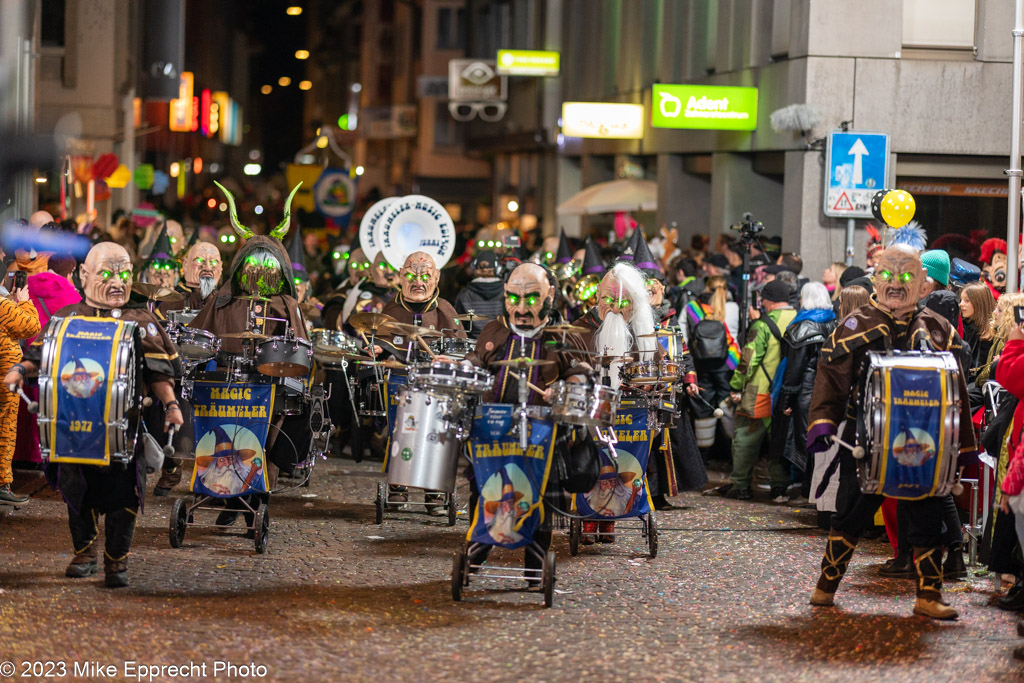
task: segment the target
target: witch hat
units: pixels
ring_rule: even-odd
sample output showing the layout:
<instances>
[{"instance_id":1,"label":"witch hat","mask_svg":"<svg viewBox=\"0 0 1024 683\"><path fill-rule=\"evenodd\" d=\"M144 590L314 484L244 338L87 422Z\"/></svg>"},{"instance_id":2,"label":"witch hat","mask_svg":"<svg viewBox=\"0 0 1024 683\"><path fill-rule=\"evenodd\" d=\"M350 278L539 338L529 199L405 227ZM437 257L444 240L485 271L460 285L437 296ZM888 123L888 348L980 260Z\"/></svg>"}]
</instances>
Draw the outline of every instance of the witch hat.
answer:
<instances>
[{"instance_id":1,"label":"witch hat","mask_svg":"<svg viewBox=\"0 0 1024 683\"><path fill-rule=\"evenodd\" d=\"M309 274L306 265L306 257L302 237L301 228L294 233L288 247L288 252L292 268L296 278L309 280Z\"/></svg>"},{"instance_id":2,"label":"witch hat","mask_svg":"<svg viewBox=\"0 0 1024 683\"><path fill-rule=\"evenodd\" d=\"M585 252L582 267L582 275L595 274L602 274L606 271L599 248L592 238L588 237L585 243Z\"/></svg>"},{"instance_id":3,"label":"witch hat","mask_svg":"<svg viewBox=\"0 0 1024 683\"><path fill-rule=\"evenodd\" d=\"M641 232L639 225L631 234L626 243L625 249L619 257L618 260L634 262L637 247L637 242Z\"/></svg>"},{"instance_id":4,"label":"witch hat","mask_svg":"<svg viewBox=\"0 0 1024 683\"><path fill-rule=\"evenodd\" d=\"M502 503L507 502L514 504L526 495L516 490L509 476L507 469L503 468L500 471L502 482L502 494L500 499L485 502L485 512L488 514L494 514L498 509Z\"/></svg>"},{"instance_id":5,"label":"witch hat","mask_svg":"<svg viewBox=\"0 0 1024 683\"><path fill-rule=\"evenodd\" d=\"M573 251L563 228L561 229L556 257L556 262L562 264L571 262L573 258Z\"/></svg>"},{"instance_id":6,"label":"witch hat","mask_svg":"<svg viewBox=\"0 0 1024 683\"><path fill-rule=\"evenodd\" d=\"M237 455L243 459L247 459L255 455L255 451L251 449L235 449L233 441L221 426L217 425L213 427L213 432L215 439L215 448L212 457L216 458L225 457L229 457Z\"/></svg>"},{"instance_id":7,"label":"witch hat","mask_svg":"<svg viewBox=\"0 0 1024 683\"><path fill-rule=\"evenodd\" d=\"M176 261L172 244L168 235L165 222L162 227L147 261L145 267L151 266L153 262L160 261Z\"/></svg>"},{"instance_id":8,"label":"witch hat","mask_svg":"<svg viewBox=\"0 0 1024 683\"><path fill-rule=\"evenodd\" d=\"M599 449L601 467L599 473L599 480L608 480L618 478L624 484L632 481L637 475L637 473L631 472L620 472L618 466L617 462L612 460L610 453L605 447Z\"/></svg>"},{"instance_id":9,"label":"witch hat","mask_svg":"<svg viewBox=\"0 0 1024 683\"><path fill-rule=\"evenodd\" d=\"M636 241L636 247L634 253L633 265L638 269L644 272L645 275L664 281L664 276L661 265L653 256L650 251L645 238L639 229L634 233L639 235Z\"/></svg>"},{"instance_id":10,"label":"witch hat","mask_svg":"<svg viewBox=\"0 0 1024 683\"><path fill-rule=\"evenodd\" d=\"M84 374L91 375L80 359L79 360L76 356L73 360L75 364L73 375Z\"/></svg>"}]
</instances>

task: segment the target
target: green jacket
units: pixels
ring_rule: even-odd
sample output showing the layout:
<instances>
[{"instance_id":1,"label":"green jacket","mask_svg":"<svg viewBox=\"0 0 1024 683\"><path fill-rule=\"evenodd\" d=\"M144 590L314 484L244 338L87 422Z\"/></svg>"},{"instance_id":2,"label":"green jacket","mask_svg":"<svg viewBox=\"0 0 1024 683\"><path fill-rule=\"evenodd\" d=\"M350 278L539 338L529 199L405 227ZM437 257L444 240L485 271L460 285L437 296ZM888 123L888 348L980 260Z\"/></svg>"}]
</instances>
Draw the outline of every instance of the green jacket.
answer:
<instances>
[{"instance_id":1,"label":"green jacket","mask_svg":"<svg viewBox=\"0 0 1024 683\"><path fill-rule=\"evenodd\" d=\"M737 412L742 415L760 418L770 416L770 393L772 379L781 360L781 343L773 335L767 324L761 320L756 320L749 327L746 344L742 348L741 359L730 381L730 387L735 391L742 391L743 395ZM782 335L797 314L797 310L790 308L772 310L767 316L774 322ZM755 414L758 396L761 397L761 406ZM766 403L768 414L762 414Z\"/></svg>"}]
</instances>

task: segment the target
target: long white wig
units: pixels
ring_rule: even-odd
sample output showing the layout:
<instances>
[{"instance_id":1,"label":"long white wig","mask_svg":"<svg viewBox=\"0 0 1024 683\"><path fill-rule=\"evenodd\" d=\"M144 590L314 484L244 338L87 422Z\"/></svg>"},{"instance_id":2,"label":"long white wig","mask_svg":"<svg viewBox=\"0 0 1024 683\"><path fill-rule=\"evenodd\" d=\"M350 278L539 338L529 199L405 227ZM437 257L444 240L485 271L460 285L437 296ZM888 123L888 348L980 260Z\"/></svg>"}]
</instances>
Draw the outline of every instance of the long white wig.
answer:
<instances>
[{"instance_id":1,"label":"long white wig","mask_svg":"<svg viewBox=\"0 0 1024 683\"><path fill-rule=\"evenodd\" d=\"M633 349L634 340L638 350L643 351L639 360L653 360L658 341L653 337L642 337L638 336L653 333L655 328L653 309L650 305L644 277L639 270L629 264L617 263L608 273L620 284L620 297L629 299L632 303L632 313L630 321L627 325L621 314L613 311L609 312L598 329L595 338L597 352L619 355ZM612 387L618 388L618 362L611 366Z\"/></svg>"}]
</instances>

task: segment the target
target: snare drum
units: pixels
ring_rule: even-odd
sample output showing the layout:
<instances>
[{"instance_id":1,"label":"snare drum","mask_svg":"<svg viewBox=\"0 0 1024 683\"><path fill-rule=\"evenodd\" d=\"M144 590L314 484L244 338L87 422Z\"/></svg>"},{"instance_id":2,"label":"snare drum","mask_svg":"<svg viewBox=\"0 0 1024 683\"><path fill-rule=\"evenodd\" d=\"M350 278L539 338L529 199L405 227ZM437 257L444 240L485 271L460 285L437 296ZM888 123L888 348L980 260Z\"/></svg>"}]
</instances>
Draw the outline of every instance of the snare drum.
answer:
<instances>
[{"instance_id":1,"label":"snare drum","mask_svg":"<svg viewBox=\"0 0 1024 683\"><path fill-rule=\"evenodd\" d=\"M135 415L141 402L140 384L135 382L142 354L136 350L137 323L119 319L72 316L52 318L43 337L39 378L40 397L38 422L42 457L51 461L105 466L113 462L129 463L133 458L140 421Z\"/></svg>"},{"instance_id":2,"label":"snare drum","mask_svg":"<svg viewBox=\"0 0 1024 683\"><path fill-rule=\"evenodd\" d=\"M405 387L398 394L398 405L391 438L387 470L388 484L454 493L458 460L462 442L457 438L456 417L458 397L415 387Z\"/></svg>"},{"instance_id":3,"label":"snare drum","mask_svg":"<svg viewBox=\"0 0 1024 683\"><path fill-rule=\"evenodd\" d=\"M451 363L436 362L427 364L422 364L411 367L409 373L409 384L438 392L459 392L477 395L485 394L493 389L494 378L486 370L472 366Z\"/></svg>"},{"instance_id":4,"label":"snare drum","mask_svg":"<svg viewBox=\"0 0 1024 683\"><path fill-rule=\"evenodd\" d=\"M214 359L220 348L220 340L213 334L207 331L175 325L175 341L179 354L187 361L195 363L201 363Z\"/></svg>"},{"instance_id":5,"label":"snare drum","mask_svg":"<svg viewBox=\"0 0 1024 683\"><path fill-rule=\"evenodd\" d=\"M358 341L348 336L342 332L325 329L314 329L311 338L314 359L324 367L331 368L340 368L343 360L343 355L349 354L356 355L360 353L360 346Z\"/></svg>"},{"instance_id":6,"label":"snare drum","mask_svg":"<svg viewBox=\"0 0 1024 683\"><path fill-rule=\"evenodd\" d=\"M437 354L462 359L471 352L475 350L476 343L475 340L455 337L445 337L432 340L429 345L432 351Z\"/></svg>"},{"instance_id":7,"label":"snare drum","mask_svg":"<svg viewBox=\"0 0 1024 683\"><path fill-rule=\"evenodd\" d=\"M297 377L308 375L311 369L313 353L311 343L304 339L288 337L273 337L259 344L256 351L256 363L258 371L265 375L275 377Z\"/></svg>"},{"instance_id":8,"label":"snare drum","mask_svg":"<svg viewBox=\"0 0 1024 683\"><path fill-rule=\"evenodd\" d=\"M557 422L581 426L612 427L620 400L620 392L608 386L567 382L560 382L555 385L554 397L552 403L552 418Z\"/></svg>"},{"instance_id":9,"label":"snare drum","mask_svg":"<svg viewBox=\"0 0 1024 683\"><path fill-rule=\"evenodd\" d=\"M960 401L967 398L959 396L959 368L951 352L908 352L893 354L870 352L868 356L867 373L858 422L859 441L867 453L858 466L861 491L893 498L912 500L948 494L955 483L959 456Z\"/></svg>"},{"instance_id":10,"label":"snare drum","mask_svg":"<svg viewBox=\"0 0 1024 683\"><path fill-rule=\"evenodd\" d=\"M634 386L664 385L679 381L684 369L679 362L666 359L658 361L634 361L623 364L620 368L620 377L624 384Z\"/></svg>"}]
</instances>

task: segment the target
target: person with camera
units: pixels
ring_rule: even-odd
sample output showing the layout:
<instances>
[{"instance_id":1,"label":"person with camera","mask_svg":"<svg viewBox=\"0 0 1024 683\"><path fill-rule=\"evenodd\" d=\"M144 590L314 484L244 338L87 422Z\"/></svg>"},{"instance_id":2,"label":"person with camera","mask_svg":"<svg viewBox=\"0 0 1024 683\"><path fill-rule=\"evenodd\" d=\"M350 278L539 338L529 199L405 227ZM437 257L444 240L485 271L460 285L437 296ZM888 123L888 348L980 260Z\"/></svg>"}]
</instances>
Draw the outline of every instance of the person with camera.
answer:
<instances>
[{"instance_id":1,"label":"person with camera","mask_svg":"<svg viewBox=\"0 0 1024 683\"><path fill-rule=\"evenodd\" d=\"M29 299L26 272L20 271L15 273L13 291L0 299L0 371L6 376L15 368L21 368L22 352L19 340L32 337L40 332L39 318L34 305ZM16 494L10 489L13 481L12 463L16 442L17 415L20 400L18 395L10 391L0 391L0 505L20 505L28 501L29 497Z\"/></svg>"},{"instance_id":2,"label":"person with camera","mask_svg":"<svg viewBox=\"0 0 1024 683\"><path fill-rule=\"evenodd\" d=\"M751 479L771 418L771 390L773 379L781 361L783 333L798 313L791 307L792 286L780 280L773 280L765 285L761 292L763 311L758 319L751 323L738 365L730 381L731 400L737 404L735 430L733 442L733 469L730 477L731 487L725 493L726 497L743 500L751 498ZM773 490L788 487L790 479L788 472L778 461L773 461L770 473L770 484Z\"/></svg>"}]
</instances>

